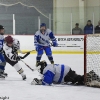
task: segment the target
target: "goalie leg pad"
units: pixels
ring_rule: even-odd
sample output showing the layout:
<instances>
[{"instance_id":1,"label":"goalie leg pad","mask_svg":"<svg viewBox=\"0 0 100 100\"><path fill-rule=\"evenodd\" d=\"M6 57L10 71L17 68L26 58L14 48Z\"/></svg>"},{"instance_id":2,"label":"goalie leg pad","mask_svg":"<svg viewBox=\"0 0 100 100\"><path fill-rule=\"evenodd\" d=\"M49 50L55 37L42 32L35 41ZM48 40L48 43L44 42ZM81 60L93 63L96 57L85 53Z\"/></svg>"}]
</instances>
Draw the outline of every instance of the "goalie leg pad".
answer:
<instances>
[{"instance_id":1,"label":"goalie leg pad","mask_svg":"<svg viewBox=\"0 0 100 100\"><path fill-rule=\"evenodd\" d=\"M98 74L95 74L97 73L93 70L90 71L90 72L86 74L86 83L85 83L87 86L100 87L100 78Z\"/></svg>"}]
</instances>

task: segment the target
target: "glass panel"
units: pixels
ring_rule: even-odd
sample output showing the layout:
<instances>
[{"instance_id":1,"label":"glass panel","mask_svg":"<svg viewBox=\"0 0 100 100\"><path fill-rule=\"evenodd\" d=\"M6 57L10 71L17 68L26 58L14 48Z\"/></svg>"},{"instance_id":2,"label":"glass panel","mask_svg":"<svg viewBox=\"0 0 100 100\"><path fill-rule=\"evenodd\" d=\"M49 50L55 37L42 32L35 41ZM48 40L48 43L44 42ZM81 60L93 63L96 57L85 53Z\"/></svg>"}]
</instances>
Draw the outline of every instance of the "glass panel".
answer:
<instances>
[{"instance_id":1,"label":"glass panel","mask_svg":"<svg viewBox=\"0 0 100 100\"><path fill-rule=\"evenodd\" d=\"M94 28L97 24L98 26L98 22L100 19L100 6L92 7L78 7L80 6L74 7L65 7L69 5L64 4L64 2L65 0L61 2L62 4L58 6L57 5L53 0L0 0L0 24L4 25L5 29L5 33L8 34L13 34L13 14L15 14L15 29L16 27L15 33L19 35L35 34L35 33L38 29L38 15L40 18L42 24L43 22L47 24L47 29L49 26L49 14L51 14L51 29L54 33L55 34L71 34L72 29L75 28L75 23L79 23L79 26L83 31L86 24L87 24L87 20L91 20L93 24L93 20L94 22ZM93 12L94 14L94 21L93 18ZM57 2L58 3L61 1ZM1 4L3 3L4 5ZM71 16L72 13L72 18ZM63 8L62 6L63 4Z\"/></svg>"}]
</instances>

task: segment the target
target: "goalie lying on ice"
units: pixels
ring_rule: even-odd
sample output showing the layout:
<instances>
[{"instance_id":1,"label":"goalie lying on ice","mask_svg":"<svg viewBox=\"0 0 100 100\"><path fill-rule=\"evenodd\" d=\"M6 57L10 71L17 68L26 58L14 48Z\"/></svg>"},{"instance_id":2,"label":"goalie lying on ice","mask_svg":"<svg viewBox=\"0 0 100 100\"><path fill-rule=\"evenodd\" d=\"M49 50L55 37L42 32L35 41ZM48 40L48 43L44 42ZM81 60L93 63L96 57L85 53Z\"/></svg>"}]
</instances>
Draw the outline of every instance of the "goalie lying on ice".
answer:
<instances>
[{"instance_id":1,"label":"goalie lying on ice","mask_svg":"<svg viewBox=\"0 0 100 100\"><path fill-rule=\"evenodd\" d=\"M51 85L52 83L59 84L63 83L72 82L72 84L76 84L76 83L81 85L82 84L83 86L84 82L84 76L82 75L83 76L76 74L76 72L72 70L69 66L62 64L47 64L46 61L40 61L42 62L38 63L38 66L40 66L40 72L43 76L42 79L40 79L34 78L32 82L30 83L33 85Z\"/></svg>"}]
</instances>

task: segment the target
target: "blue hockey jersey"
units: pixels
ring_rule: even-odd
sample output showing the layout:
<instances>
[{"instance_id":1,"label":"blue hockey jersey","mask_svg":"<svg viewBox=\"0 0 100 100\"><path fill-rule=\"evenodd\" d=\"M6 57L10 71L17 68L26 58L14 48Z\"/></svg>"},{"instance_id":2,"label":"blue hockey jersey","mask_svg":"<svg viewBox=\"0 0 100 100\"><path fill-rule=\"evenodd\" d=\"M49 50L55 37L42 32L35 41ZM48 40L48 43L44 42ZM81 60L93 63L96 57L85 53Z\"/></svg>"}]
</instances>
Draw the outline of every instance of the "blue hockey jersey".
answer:
<instances>
[{"instance_id":1,"label":"blue hockey jersey","mask_svg":"<svg viewBox=\"0 0 100 100\"><path fill-rule=\"evenodd\" d=\"M1 51L3 47L4 37L3 35L0 35L0 49Z\"/></svg>"},{"instance_id":2,"label":"blue hockey jersey","mask_svg":"<svg viewBox=\"0 0 100 100\"><path fill-rule=\"evenodd\" d=\"M52 42L56 42L56 39L53 33L50 29L46 29L45 34L42 34L40 31L40 30L35 33L34 40L34 45L48 46L50 45L50 39Z\"/></svg>"},{"instance_id":3,"label":"blue hockey jersey","mask_svg":"<svg viewBox=\"0 0 100 100\"><path fill-rule=\"evenodd\" d=\"M60 64L62 65L58 64L53 64L55 65L51 64L49 64L44 68L43 73L43 77L42 84L45 85L51 85L53 83L59 83L59 84L64 82L64 77L66 76L70 69L70 67L66 65Z\"/></svg>"}]
</instances>

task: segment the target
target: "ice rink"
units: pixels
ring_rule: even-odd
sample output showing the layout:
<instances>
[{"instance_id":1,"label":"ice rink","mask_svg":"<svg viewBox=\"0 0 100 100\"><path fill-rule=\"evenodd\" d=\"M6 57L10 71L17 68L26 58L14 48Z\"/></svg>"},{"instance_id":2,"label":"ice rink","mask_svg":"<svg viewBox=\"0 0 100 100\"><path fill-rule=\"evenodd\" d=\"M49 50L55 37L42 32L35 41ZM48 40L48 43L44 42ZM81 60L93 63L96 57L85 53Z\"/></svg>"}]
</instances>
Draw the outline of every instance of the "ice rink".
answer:
<instances>
[{"instance_id":1,"label":"ice rink","mask_svg":"<svg viewBox=\"0 0 100 100\"><path fill-rule=\"evenodd\" d=\"M62 85L46 86L42 86L38 85L38 86L30 84L33 78L35 77L39 77L38 74L38 72L36 71L33 72L29 69L21 62L20 63L21 65L23 69L24 69L27 76L27 80L25 81L22 80L21 76L17 73L15 69L8 64L6 66L6 72L8 73L8 77L4 80L0 80L0 98L3 97L9 97L9 100L100 100L100 89L98 88L94 88L82 86L78 86ZM77 73L82 74L83 74L83 67L84 65L83 60L83 56L82 54L78 55L74 54L73 55L69 54L60 54L62 55L53 54L55 63L65 64L70 66L74 71L75 69ZM36 55L34 54L30 55L24 60L24 61L32 67L34 68L35 66L35 59ZM43 54L42 60L44 60L45 59L49 64L49 62L46 56L44 55ZM0 99L1 100L8 100L6 99Z\"/></svg>"}]
</instances>

